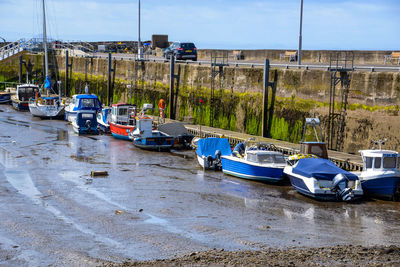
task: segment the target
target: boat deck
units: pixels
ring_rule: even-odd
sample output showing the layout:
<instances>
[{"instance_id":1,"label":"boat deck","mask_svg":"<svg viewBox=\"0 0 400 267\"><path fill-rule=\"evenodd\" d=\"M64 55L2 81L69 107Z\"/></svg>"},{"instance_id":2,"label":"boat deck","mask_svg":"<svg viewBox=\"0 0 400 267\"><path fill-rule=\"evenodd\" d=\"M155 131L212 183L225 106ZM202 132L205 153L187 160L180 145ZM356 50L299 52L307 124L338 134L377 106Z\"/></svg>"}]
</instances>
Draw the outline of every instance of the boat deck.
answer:
<instances>
[{"instance_id":1,"label":"boat deck","mask_svg":"<svg viewBox=\"0 0 400 267\"><path fill-rule=\"evenodd\" d=\"M300 144L297 144L284 141L261 137L217 128L200 125L195 125L183 122L188 131L194 135L198 137L223 137L228 138L231 145L233 146L241 142L243 142L251 138L254 138L256 142L270 143L275 145L277 151L279 151L286 155L291 155L299 153L300 149ZM347 153L330 150L328 150L328 155L329 159L342 168L351 171L361 171L363 165L361 156ZM165 119L165 123L172 122L176 122L176 121ZM153 123L158 124L158 118L156 116Z\"/></svg>"}]
</instances>

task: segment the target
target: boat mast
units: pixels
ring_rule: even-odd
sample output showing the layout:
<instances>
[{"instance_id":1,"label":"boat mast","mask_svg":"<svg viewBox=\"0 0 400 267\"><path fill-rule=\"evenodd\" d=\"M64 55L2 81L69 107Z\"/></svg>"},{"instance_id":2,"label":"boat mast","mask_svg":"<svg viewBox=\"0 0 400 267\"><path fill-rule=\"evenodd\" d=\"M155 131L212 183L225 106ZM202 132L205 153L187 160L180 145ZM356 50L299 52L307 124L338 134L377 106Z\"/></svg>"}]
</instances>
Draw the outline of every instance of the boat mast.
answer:
<instances>
[{"instance_id":1,"label":"boat mast","mask_svg":"<svg viewBox=\"0 0 400 267\"><path fill-rule=\"evenodd\" d=\"M47 42L46 25L46 21L45 4L45 0L42 0L43 12L43 45L44 49L45 65L45 80L48 76L48 61L47 46Z\"/></svg>"}]
</instances>

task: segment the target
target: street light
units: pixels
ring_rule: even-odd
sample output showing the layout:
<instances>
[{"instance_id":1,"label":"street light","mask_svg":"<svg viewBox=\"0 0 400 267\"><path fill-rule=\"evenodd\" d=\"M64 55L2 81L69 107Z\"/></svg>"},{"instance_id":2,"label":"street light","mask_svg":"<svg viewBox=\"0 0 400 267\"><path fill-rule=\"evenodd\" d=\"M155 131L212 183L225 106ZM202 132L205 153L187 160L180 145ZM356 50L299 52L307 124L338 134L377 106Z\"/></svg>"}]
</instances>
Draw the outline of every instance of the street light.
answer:
<instances>
[{"instance_id":1,"label":"street light","mask_svg":"<svg viewBox=\"0 0 400 267\"><path fill-rule=\"evenodd\" d=\"M300 18L300 25L299 36L299 40L298 57L298 64L300 67L301 63L301 58L302 42L302 25L303 9L303 0L301 0Z\"/></svg>"},{"instance_id":2,"label":"street light","mask_svg":"<svg viewBox=\"0 0 400 267\"><path fill-rule=\"evenodd\" d=\"M140 34L141 34L140 30L141 26L140 21L141 14L140 9L140 0L138 0L138 58L140 61L143 57L143 49L141 45Z\"/></svg>"}]
</instances>

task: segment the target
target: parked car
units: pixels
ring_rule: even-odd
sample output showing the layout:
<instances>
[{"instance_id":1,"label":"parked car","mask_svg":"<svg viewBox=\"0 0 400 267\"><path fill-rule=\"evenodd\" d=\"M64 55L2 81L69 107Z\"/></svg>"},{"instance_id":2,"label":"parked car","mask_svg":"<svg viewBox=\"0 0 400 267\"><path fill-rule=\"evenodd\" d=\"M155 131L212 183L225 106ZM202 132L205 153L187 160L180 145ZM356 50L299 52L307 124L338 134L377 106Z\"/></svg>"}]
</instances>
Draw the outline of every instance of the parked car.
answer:
<instances>
[{"instance_id":1,"label":"parked car","mask_svg":"<svg viewBox=\"0 0 400 267\"><path fill-rule=\"evenodd\" d=\"M163 51L163 54L166 59L169 59L171 55L175 57L175 59L180 60L185 60L190 59L194 61L197 61L197 49L194 43L186 42L175 42L172 44L167 48Z\"/></svg>"}]
</instances>

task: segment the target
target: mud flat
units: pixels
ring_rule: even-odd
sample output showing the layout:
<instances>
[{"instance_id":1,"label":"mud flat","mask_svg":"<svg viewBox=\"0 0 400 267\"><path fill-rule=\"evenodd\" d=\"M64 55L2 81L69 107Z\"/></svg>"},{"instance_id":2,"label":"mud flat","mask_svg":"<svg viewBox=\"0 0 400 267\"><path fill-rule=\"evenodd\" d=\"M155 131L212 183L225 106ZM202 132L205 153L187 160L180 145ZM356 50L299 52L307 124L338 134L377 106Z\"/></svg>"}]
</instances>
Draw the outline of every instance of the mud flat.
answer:
<instances>
[{"instance_id":1,"label":"mud flat","mask_svg":"<svg viewBox=\"0 0 400 267\"><path fill-rule=\"evenodd\" d=\"M215 250L200 252L194 252L190 254L171 259L162 260L126 262L122 264L105 264L102 266L308 266L390 266L400 266L400 248L395 246L389 246L369 247L346 245L339 245L334 247L307 248L305 247L293 247L282 249L271 248L259 251L238 251L234 252L221 250Z\"/></svg>"}]
</instances>

